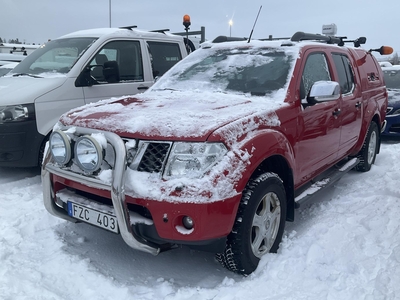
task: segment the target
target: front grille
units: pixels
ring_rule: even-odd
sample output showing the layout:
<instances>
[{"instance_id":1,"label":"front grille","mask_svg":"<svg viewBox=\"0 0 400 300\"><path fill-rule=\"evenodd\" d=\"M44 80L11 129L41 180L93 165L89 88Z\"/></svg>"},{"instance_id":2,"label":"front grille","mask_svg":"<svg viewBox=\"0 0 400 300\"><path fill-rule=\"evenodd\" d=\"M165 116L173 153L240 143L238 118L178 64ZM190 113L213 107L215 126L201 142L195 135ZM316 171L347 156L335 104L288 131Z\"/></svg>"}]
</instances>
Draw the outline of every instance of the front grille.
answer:
<instances>
[{"instance_id":1,"label":"front grille","mask_svg":"<svg viewBox=\"0 0 400 300\"><path fill-rule=\"evenodd\" d=\"M142 172L159 173L161 172L166 159L170 147L169 143L150 142L147 146L142 158L138 166L137 170Z\"/></svg>"}]
</instances>

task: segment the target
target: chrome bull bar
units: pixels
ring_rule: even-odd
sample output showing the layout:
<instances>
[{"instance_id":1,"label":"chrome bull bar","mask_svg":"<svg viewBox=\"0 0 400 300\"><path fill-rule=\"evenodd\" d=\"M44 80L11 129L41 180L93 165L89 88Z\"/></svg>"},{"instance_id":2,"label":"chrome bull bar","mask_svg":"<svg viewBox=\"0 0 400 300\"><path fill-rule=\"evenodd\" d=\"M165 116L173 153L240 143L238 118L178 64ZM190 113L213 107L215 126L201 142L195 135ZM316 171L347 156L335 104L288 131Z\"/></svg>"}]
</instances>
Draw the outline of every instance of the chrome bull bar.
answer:
<instances>
[{"instance_id":1,"label":"chrome bull bar","mask_svg":"<svg viewBox=\"0 0 400 300\"><path fill-rule=\"evenodd\" d=\"M115 165L113 171L111 186L96 179L90 178L63 170L53 164L50 151L48 150L42 166L41 174L43 189L43 197L44 205L49 213L60 218L73 222L78 222L75 218L70 217L62 208L58 207L54 201L55 197L50 178L50 174L54 174L77 182L84 182L84 184L91 187L111 191L111 198L121 235L124 241L132 248L155 255L159 254L160 248L148 245L140 241L135 235L131 227L129 213L126 202L124 188L126 165L126 152L125 145L121 138L116 134L109 132L102 132L107 140L115 148ZM96 133L101 132L86 128L76 127L76 132L81 135Z\"/></svg>"}]
</instances>

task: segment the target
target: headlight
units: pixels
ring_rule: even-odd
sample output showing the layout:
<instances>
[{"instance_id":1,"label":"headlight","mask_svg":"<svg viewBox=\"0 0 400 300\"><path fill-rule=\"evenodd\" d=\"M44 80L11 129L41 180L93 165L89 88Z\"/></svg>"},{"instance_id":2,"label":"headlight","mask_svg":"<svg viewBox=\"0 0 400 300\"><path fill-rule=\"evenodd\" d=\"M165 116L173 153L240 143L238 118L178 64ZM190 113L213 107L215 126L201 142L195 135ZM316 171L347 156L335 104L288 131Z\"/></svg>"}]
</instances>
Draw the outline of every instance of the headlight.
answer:
<instances>
[{"instance_id":1,"label":"headlight","mask_svg":"<svg viewBox=\"0 0 400 300\"><path fill-rule=\"evenodd\" d=\"M23 104L25 105L5 106L0 106L0 124L8 122L23 121L34 119L35 113L33 104Z\"/></svg>"},{"instance_id":2,"label":"headlight","mask_svg":"<svg viewBox=\"0 0 400 300\"><path fill-rule=\"evenodd\" d=\"M174 143L166 167L166 176L180 176L187 175L191 177L200 177L212 167L216 163L222 159L222 158L227 152L225 145L221 143L188 143L181 142L177 143Z\"/></svg>"},{"instance_id":3,"label":"headlight","mask_svg":"<svg viewBox=\"0 0 400 300\"><path fill-rule=\"evenodd\" d=\"M70 142L68 136L63 132L58 130L53 132L50 136L49 141L50 149L52 156L56 163L63 165L67 163L68 163L71 158L71 147Z\"/></svg>"},{"instance_id":4,"label":"headlight","mask_svg":"<svg viewBox=\"0 0 400 300\"><path fill-rule=\"evenodd\" d=\"M76 162L82 170L88 173L92 173L98 170L102 164L103 156L103 152L102 148L98 142L92 137L88 136L82 136L76 141L75 146L75 156Z\"/></svg>"}]
</instances>

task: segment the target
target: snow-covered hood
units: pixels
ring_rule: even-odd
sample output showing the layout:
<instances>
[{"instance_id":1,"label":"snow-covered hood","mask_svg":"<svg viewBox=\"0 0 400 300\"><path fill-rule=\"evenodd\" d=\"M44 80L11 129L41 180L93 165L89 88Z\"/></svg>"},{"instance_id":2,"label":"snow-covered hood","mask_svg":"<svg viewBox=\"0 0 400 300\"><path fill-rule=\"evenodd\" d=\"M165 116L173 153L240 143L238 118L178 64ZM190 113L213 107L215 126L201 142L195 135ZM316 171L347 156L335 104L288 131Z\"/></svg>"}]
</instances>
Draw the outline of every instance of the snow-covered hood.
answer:
<instances>
[{"instance_id":1,"label":"snow-covered hood","mask_svg":"<svg viewBox=\"0 0 400 300\"><path fill-rule=\"evenodd\" d=\"M237 137L245 134L243 126L250 130L260 126L279 126L279 121L275 111L283 105L283 92L280 97L281 101L268 97L258 97L242 95L232 95L223 93L162 91L146 93L138 96L107 100L87 105L64 114L61 118L61 122L65 125L85 127L115 132L126 137L144 137L154 139L174 140L185 139L204 141L214 132L227 138L231 138L232 134Z\"/></svg>"},{"instance_id":2,"label":"snow-covered hood","mask_svg":"<svg viewBox=\"0 0 400 300\"><path fill-rule=\"evenodd\" d=\"M13 76L0 77L0 105L12 105L29 103L33 103L36 98L48 92L57 88L63 84L66 80L65 76L60 77L42 78L34 78L26 76L12 77Z\"/></svg>"}]
</instances>

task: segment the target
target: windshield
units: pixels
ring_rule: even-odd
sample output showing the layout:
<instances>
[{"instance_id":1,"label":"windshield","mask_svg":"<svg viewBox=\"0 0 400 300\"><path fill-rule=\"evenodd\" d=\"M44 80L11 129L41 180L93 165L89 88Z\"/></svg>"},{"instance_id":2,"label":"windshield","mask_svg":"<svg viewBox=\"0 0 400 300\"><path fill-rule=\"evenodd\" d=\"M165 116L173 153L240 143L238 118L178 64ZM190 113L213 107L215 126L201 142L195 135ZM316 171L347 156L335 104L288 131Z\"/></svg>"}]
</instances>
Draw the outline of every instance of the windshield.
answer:
<instances>
[{"instance_id":1,"label":"windshield","mask_svg":"<svg viewBox=\"0 0 400 300\"><path fill-rule=\"evenodd\" d=\"M97 38L90 38L86 37L84 38L73 38L54 40L43 45L25 58L22 62L17 65L9 75L26 74L30 74L43 76L55 74L67 74L77 60L96 39Z\"/></svg>"},{"instance_id":2,"label":"windshield","mask_svg":"<svg viewBox=\"0 0 400 300\"><path fill-rule=\"evenodd\" d=\"M400 68L399 69L383 70L386 87L389 89L400 89Z\"/></svg>"},{"instance_id":3,"label":"windshield","mask_svg":"<svg viewBox=\"0 0 400 300\"><path fill-rule=\"evenodd\" d=\"M160 79L153 87L153 90L171 89L174 90L195 90L219 92L240 93L248 93L261 96L271 93L285 87L288 77L293 65L294 59L292 53L286 53L282 48L248 47L240 48L218 48L202 49L193 53Z\"/></svg>"}]
</instances>

